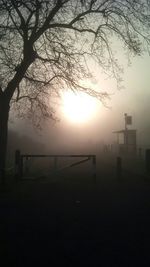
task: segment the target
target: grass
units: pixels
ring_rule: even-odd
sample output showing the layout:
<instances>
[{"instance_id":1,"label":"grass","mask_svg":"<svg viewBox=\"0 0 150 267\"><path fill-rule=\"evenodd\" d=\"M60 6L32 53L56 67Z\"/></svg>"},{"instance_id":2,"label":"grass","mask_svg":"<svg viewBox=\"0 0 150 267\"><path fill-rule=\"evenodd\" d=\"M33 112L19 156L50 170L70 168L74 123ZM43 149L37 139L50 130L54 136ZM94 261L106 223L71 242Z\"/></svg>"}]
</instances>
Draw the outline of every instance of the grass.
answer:
<instances>
[{"instance_id":1,"label":"grass","mask_svg":"<svg viewBox=\"0 0 150 267\"><path fill-rule=\"evenodd\" d=\"M150 262L149 255L150 227L150 183L135 174L127 173L123 174L122 179L118 180L116 178L115 168L103 162L97 166L97 182L94 184L90 171L78 172L64 172L57 176L53 177L42 178L37 181L20 181L9 190L1 195L1 211L3 230L2 234L4 253L6 261L11 261L11 266L99 266L149 266Z\"/></svg>"}]
</instances>

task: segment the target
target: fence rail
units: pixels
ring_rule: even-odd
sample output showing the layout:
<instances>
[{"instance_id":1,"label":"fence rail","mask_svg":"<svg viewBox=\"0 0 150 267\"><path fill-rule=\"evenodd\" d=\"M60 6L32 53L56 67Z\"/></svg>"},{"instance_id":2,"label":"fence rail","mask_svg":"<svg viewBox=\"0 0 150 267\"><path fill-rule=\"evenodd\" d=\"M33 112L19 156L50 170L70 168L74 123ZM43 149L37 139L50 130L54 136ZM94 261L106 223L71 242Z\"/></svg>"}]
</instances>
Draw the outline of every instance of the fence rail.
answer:
<instances>
[{"instance_id":1,"label":"fence rail","mask_svg":"<svg viewBox=\"0 0 150 267\"><path fill-rule=\"evenodd\" d=\"M25 154L21 154L19 150L17 150L15 154L15 167L16 179L18 180L22 178L23 176L24 159L28 160L32 158L52 158L54 159L54 163L53 168L54 166L54 171L57 172L65 169L70 168L83 163L90 160L92 161L92 175L95 182L96 180L96 155L84 154L62 154ZM69 164L66 165L66 166L59 168L58 163L58 159L61 158L84 158L84 159L76 161L76 162Z\"/></svg>"}]
</instances>

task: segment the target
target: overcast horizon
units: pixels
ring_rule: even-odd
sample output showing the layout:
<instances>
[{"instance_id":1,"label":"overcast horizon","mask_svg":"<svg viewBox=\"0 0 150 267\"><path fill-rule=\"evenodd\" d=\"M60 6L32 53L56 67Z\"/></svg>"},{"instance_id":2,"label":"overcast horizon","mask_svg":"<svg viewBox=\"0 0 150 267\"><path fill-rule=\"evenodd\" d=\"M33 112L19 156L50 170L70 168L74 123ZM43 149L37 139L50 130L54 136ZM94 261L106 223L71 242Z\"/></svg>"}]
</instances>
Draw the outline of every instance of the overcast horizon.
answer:
<instances>
[{"instance_id":1,"label":"overcast horizon","mask_svg":"<svg viewBox=\"0 0 150 267\"><path fill-rule=\"evenodd\" d=\"M70 121L65 117L63 113L61 99L58 99L58 105L56 105L56 114L60 122L47 121L44 125L47 125L46 128L38 132L34 130L30 122L25 119L13 119L13 123L9 122L9 128L15 130L20 134L29 136L34 139L40 140L46 144L48 137L52 135L57 136L56 140L57 144L60 137L60 143L62 138L63 141L63 136L73 140L82 140L83 133L86 141L90 140L94 143L103 142L110 143L115 141L115 137L112 133L112 131L119 130L124 128L124 112L132 116L133 122L129 128L133 129L137 129L137 134L138 146L150 146L149 136L150 134L150 123L148 115L150 111L149 101L150 95L150 89L149 91L150 83L149 71L150 65L150 57L147 52L142 57L131 58L132 65L128 67L125 58L123 63L124 71L122 75L124 89L116 90L114 83L110 91L111 98L107 102L108 108L97 101L97 109L92 119L86 122L78 124ZM104 90L112 80L103 80ZM76 138L77 134L79 138Z\"/></svg>"}]
</instances>

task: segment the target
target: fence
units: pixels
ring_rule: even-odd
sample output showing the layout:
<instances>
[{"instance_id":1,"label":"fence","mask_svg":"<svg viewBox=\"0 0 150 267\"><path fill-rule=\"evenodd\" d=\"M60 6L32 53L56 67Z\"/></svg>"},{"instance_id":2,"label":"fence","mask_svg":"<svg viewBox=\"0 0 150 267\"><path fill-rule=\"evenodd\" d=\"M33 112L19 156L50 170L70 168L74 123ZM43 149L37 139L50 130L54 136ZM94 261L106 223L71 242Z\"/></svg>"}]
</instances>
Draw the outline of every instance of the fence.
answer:
<instances>
[{"instance_id":1,"label":"fence","mask_svg":"<svg viewBox=\"0 0 150 267\"><path fill-rule=\"evenodd\" d=\"M117 178L121 178L123 172L126 172L134 174L145 178L150 178L150 149L146 149L145 152L145 158L143 159L139 157L135 158L129 158L117 157L116 164L116 174Z\"/></svg>"},{"instance_id":2,"label":"fence","mask_svg":"<svg viewBox=\"0 0 150 267\"><path fill-rule=\"evenodd\" d=\"M75 166L91 160L92 164L92 176L95 182L96 180L96 156L94 155L55 155L45 155L25 154L21 154L19 150L17 150L15 154L15 175L17 180L21 179L23 177L24 173L24 161L27 161L32 158L53 158L53 169L55 174L59 173L58 172ZM61 158L84 158L82 159L70 164L68 164L62 167L59 167L59 159Z\"/></svg>"}]
</instances>

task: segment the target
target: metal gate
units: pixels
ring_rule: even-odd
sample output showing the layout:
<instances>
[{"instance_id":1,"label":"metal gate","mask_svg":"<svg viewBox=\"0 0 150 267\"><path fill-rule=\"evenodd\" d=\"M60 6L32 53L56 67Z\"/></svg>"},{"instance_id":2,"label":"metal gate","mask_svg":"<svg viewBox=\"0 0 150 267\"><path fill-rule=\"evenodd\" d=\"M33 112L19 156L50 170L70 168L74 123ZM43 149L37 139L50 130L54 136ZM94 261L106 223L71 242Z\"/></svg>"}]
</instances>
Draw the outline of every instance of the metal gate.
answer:
<instances>
[{"instance_id":1,"label":"metal gate","mask_svg":"<svg viewBox=\"0 0 150 267\"><path fill-rule=\"evenodd\" d=\"M33 178L34 175L36 179L36 177L41 173L38 171L38 159L44 159L44 161L43 166L41 163L42 168L46 171L46 166L45 162L51 160L51 166L47 171L47 175L51 174L55 175L59 174L64 170L75 167L75 166L80 165L88 161L92 162L91 163L91 175L95 181L96 179L96 156L94 155L89 155L85 154L85 155L80 154L70 155L45 155L41 154L37 155L33 154L21 154L20 151L16 151L16 158L15 162L16 164L15 170L16 168L16 178L19 179L23 179L28 176L28 178ZM37 173L33 173L33 176L28 174L31 173L30 168L31 162L33 165L33 162L36 158L36 161ZM72 162L68 164L69 163L64 162L62 166L60 159L67 159L65 160L71 159L76 160Z\"/></svg>"}]
</instances>

